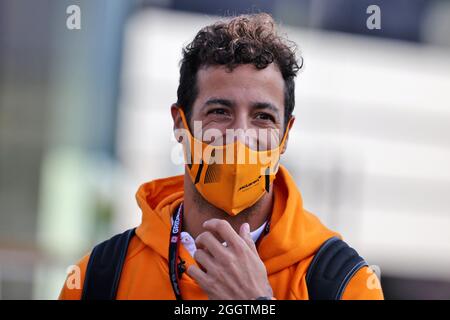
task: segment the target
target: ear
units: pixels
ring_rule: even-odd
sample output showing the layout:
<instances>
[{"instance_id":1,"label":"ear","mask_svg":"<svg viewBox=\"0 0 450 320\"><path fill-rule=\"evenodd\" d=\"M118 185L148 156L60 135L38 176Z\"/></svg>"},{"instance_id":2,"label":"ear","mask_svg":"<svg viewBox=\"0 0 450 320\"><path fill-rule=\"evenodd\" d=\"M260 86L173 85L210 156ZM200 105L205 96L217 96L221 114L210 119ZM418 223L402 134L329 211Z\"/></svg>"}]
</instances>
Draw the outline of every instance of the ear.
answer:
<instances>
[{"instance_id":1,"label":"ear","mask_svg":"<svg viewBox=\"0 0 450 320\"><path fill-rule=\"evenodd\" d=\"M178 130L183 129L183 125L181 116L179 110L180 107L176 104L174 102L171 107L171 113L173 121L173 128L175 139L177 139L178 142L182 142L180 140L180 135L178 134L177 133Z\"/></svg>"},{"instance_id":2,"label":"ear","mask_svg":"<svg viewBox=\"0 0 450 320\"><path fill-rule=\"evenodd\" d=\"M287 148L289 138L289 134L291 129L292 128L296 118L292 115L289 122L288 123L288 127L285 129L287 130L286 137L283 147L281 151L281 155L282 153L283 155Z\"/></svg>"}]
</instances>

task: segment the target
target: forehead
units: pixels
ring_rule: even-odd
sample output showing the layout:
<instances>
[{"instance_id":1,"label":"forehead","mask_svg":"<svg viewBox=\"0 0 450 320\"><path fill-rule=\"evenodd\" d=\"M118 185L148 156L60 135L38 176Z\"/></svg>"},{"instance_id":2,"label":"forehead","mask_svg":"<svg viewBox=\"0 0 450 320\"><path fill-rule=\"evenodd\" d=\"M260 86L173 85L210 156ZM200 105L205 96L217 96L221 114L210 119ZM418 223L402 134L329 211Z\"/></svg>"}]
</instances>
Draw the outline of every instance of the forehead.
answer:
<instances>
[{"instance_id":1,"label":"forehead","mask_svg":"<svg viewBox=\"0 0 450 320\"><path fill-rule=\"evenodd\" d=\"M249 101L265 101L270 102L281 108L284 106L284 81L278 67L273 63L263 69L257 69L254 65L250 64L239 65L230 72L225 66L217 65L203 67L198 71L197 78L198 95L197 99L200 103L205 100L213 96L216 97L232 99L242 103Z\"/></svg>"}]
</instances>

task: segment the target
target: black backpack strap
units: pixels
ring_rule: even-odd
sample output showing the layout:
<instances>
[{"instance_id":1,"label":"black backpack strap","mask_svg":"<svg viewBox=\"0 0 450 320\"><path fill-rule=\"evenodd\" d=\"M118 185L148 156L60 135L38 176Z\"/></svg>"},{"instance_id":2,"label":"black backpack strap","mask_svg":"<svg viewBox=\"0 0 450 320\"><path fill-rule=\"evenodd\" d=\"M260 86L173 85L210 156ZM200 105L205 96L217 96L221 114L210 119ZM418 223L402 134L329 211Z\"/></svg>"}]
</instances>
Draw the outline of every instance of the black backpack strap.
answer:
<instances>
[{"instance_id":1,"label":"black backpack strap","mask_svg":"<svg viewBox=\"0 0 450 320\"><path fill-rule=\"evenodd\" d=\"M129 243L135 232L135 228L128 230L121 234L116 235L109 239L95 246L91 253L87 266L81 300L115 300L124 261L126 256Z\"/></svg>"},{"instance_id":2,"label":"black backpack strap","mask_svg":"<svg viewBox=\"0 0 450 320\"><path fill-rule=\"evenodd\" d=\"M345 289L348 283L355 273L363 267L368 265L363 258L359 256L357 252L343 241L337 237L332 237L323 243L315 255L308 269L306 277L306 281L310 300L340 300Z\"/></svg>"}]
</instances>

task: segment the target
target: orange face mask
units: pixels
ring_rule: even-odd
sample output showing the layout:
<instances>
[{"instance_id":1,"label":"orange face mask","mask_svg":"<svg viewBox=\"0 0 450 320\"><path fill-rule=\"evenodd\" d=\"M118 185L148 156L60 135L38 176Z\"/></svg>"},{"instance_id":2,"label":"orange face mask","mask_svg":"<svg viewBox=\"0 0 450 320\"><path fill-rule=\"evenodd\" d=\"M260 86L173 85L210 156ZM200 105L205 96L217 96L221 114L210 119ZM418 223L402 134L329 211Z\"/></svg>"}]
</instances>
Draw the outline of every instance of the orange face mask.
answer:
<instances>
[{"instance_id":1,"label":"orange face mask","mask_svg":"<svg viewBox=\"0 0 450 320\"><path fill-rule=\"evenodd\" d=\"M253 150L238 140L236 142L218 146L205 143L195 138L190 131L183 110L179 109L186 133L184 137L188 139L183 143L185 160L187 171L199 193L212 205L223 210L233 217L245 209L255 204L265 193L269 191L278 170L280 157L292 119L290 120L280 145L274 149L262 151Z\"/></svg>"}]
</instances>

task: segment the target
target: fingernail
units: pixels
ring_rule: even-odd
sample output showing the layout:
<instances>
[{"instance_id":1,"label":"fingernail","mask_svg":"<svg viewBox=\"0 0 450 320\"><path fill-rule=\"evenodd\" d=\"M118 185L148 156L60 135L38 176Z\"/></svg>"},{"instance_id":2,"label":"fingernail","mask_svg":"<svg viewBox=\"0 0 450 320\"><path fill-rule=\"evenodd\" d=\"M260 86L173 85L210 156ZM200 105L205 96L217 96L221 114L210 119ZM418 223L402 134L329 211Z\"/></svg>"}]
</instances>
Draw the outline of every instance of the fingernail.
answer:
<instances>
[{"instance_id":1,"label":"fingernail","mask_svg":"<svg viewBox=\"0 0 450 320\"><path fill-rule=\"evenodd\" d=\"M250 227L248 223L245 223L244 226L244 231L248 233L250 233Z\"/></svg>"}]
</instances>

